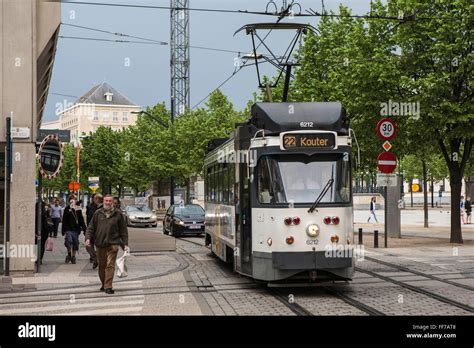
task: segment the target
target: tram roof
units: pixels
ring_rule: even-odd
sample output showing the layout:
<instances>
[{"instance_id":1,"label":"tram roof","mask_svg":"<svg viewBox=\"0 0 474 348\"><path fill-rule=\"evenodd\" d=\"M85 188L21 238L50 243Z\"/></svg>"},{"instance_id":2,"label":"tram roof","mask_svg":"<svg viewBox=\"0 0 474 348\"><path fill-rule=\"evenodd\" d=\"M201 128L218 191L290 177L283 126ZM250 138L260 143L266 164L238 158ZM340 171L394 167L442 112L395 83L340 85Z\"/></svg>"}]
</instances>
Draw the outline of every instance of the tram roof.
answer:
<instances>
[{"instance_id":1,"label":"tram roof","mask_svg":"<svg viewBox=\"0 0 474 348\"><path fill-rule=\"evenodd\" d=\"M348 124L345 111L340 102L293 102L263 103L256 103L252 106L250 123L256 127L274 133L278 133L286 131L307 129L308 130L316 129L344 133L348 132ZM302 122L313 122L313 127L306 125L306 129L302 127Z\"/></svg>"}]
</instances>

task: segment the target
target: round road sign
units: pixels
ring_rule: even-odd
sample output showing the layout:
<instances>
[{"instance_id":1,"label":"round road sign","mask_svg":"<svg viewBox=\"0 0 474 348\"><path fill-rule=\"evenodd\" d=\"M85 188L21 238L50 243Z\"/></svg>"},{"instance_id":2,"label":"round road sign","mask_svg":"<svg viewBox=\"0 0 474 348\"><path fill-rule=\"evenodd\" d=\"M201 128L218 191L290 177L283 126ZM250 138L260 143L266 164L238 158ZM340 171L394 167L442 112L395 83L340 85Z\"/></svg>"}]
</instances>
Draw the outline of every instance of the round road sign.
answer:
<instances>
[{"instance_id":1,"label":"round road sign","mask_svg":"<svg viewBox=\"0 0 474 348\"><path fill-rule=\"evenodd\" d=\"M377 123L376 130L377 135L380 139L385 140L390 140L394 138L396 131L396 125L394 121L390 118L383 118Z\"/></svg>"},{"instance_id":2,"label":"round road sign","mask_svg":"<svg viewBox=\"0 0 474 348\"><path fill-rule=\"evenodd\" d=\"M380 154L379 155L377 159L377 165L379 170L383 173L387 174L392 173L395 169L397 164L395 155L391 152L384 152Z\"/></svg>"}]
</instances>

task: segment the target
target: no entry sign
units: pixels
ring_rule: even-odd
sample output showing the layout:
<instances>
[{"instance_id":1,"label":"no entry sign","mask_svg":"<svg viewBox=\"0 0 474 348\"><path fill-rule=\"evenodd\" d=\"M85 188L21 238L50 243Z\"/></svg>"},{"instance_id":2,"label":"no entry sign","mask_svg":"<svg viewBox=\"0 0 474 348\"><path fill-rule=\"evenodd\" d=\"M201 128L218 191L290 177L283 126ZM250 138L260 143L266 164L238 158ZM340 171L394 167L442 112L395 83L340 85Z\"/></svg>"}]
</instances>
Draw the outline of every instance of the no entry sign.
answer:
<instances>
[{"instance_id":1,"label":"no entry sign","mask_svg":"<svg viewBox=\"0 0 474 348\"><path fill-rule=\"evenodd\" d=\"M396 131L396 123L390 118L383 118L377 123L376 130L377 135L380 139L385 140L390 140L394 138Z\"/></svg>"},{"instance_id":2,"label":"no entry sign","mask_svg":"<svg viewBox=\"0 0 474 348\"><path fill-rule=\"evenodd\" d=\"M379 155L377 159L377 164L378 168L382 173L386 173L387 174L392 173L395 169L397 164L395 155L391 152L384 152L380 154Z\"/></svg>"}]
</instances>

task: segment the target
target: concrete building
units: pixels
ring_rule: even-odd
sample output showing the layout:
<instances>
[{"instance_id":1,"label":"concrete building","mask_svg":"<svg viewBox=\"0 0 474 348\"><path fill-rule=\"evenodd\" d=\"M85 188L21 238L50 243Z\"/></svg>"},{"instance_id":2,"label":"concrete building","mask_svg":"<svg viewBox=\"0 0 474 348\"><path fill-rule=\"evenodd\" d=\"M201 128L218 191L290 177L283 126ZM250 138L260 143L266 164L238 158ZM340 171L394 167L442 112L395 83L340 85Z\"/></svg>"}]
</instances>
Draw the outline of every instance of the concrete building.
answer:
<instances>
[{"instance_id":1,"label":"concrete building","mask_svg":"<svg viewBox=\"0 0 474 348\"><path fill-rule=\"evenodd\" d=\"M71 142L76 142L81 136L85 136L96 131L101 126L109 127L117 131L122 130L136 123L137 115L132 112L139 112L141 108L124 95L105 82L94 87L76 101L74 105L59 113L59 129L64 130L69 130L71 135Z\"/></svg>"},{"instance_id":2,"label":"concrete building","mask_svg":"<svg viewBox=\"0 0 474 348\"><path fill-rule=\"evenodd\" d=\"M23 251L35 250L35 209L36 191L35 187L36 169L36 151L35 146L37 131L42 120L53 66L61 17L61 3L42 0L0 0L0 137L1 160L0 205L2 212L0 216L0 244L2 248L0 273L4 271L4 257L7 250L12 252L21 247ZM5 175L4 171L6 134L6 117L12 115L13 127L22 127L25 132L22 136L14 139L12 144L13 156L10 210L11 227L9 245L4 246L5 242ZM34 273L34 255L16 253L10 254L9 263L10 275Z\"/></svg>"}]
</instances>

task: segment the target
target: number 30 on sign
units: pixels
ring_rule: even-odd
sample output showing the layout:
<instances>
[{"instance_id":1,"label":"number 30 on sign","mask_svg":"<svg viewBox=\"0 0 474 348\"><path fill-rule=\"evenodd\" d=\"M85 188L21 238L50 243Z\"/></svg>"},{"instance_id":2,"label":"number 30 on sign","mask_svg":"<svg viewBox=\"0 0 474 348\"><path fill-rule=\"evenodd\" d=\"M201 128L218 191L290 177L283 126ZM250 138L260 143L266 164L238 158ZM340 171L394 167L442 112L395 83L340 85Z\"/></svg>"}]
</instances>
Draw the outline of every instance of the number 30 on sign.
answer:
<instances>
[{"instance_id":1,"label":"number 30 on sign","mask_svg":"<svg viewBox=\"0 0 474 348\"><path fill-rule=\"evenodd\" d=\"M377 135L380 139L385 140L390 140L394 138L396 131L396 125L394 121L390 118L383 118L377 123L376 130Z\"/></svg>"}]
</instances>

